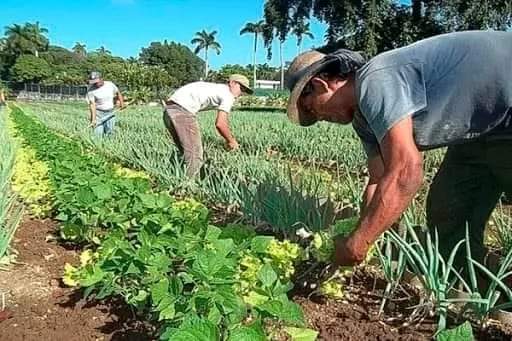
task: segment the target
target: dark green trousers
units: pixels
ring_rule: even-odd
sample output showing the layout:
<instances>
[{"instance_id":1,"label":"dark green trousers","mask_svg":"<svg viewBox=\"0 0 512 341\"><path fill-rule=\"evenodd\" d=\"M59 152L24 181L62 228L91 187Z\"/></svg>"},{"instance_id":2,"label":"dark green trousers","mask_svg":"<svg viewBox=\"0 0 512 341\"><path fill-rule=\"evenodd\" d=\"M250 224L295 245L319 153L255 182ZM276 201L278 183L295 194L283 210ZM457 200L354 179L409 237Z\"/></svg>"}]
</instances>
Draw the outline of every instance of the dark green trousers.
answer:
<instances>
[{"instance_id":1,"label":"dark green trousers","mask_svg":"<svg viewBox=\"0 0 512 341\"><path fill-rule=\"evenodd\" d=\"M466 224L469 228L472 257L480 262L484 260L486 252L484 245L484 231L488 220L499 199L504 192L512 193L512 138L508 140L499 140L483 139L473 142L449 147L441 166L432 183L427 200L427 222L430 232L437 228L439 236L439 246L446 261L455 244L465 237ZM465 264L465 248L463 244L455 263L459 268Z\"/></svg>"}]
</instances>

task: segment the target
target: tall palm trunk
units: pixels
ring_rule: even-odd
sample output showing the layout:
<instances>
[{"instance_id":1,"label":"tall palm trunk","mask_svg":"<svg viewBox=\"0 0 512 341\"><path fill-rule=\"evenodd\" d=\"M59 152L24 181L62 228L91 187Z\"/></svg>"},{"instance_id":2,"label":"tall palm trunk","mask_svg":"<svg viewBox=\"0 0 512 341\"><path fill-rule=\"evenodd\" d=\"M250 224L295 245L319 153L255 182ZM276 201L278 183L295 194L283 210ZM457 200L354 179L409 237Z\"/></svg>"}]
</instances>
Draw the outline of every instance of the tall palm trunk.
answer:
<instances>
[{"instance_id":1,"label":"tall palm trunk","mask_svg":"<svg viewBox=\"0 0 512 341\"><path fill-rule=\"evenodd\" d=\"M256 87L257 74L256 73L256 61L257 43L258 33L255 33L254 37L254 41L253 60L253 87Z\"/></svg>"},{"instance_id":2,"label":"tall palm trunk","mask_svg":"<svg viewBox=\"0 0 512 341\"><path fill-rule=\"evenodd\" d=\"M280 62L281 70L280 85L282 91L284 88L284 64L283 47L283 43L280 39L280 47L279 45L280 51Z\"/></svg>"},{"instance_id":3,"label":"tall palm trunk","mask_svg":"<svg viewBox=\"0 0 512 341\"><path fill-rule=\"evenodd\" d=\"M208 63L208 47L206 47L205 50L205 80L207 79L209 70Z\"/></svg>"}]
</instances>

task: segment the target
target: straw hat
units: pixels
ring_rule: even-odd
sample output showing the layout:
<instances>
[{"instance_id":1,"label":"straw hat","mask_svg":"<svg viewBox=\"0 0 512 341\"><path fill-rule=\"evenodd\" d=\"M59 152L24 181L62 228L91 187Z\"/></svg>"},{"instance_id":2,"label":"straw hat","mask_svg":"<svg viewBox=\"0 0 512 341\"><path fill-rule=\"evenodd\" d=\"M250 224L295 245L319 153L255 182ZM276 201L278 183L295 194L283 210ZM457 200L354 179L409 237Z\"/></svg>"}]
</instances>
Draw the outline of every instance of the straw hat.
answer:
<instances>
[{"instance_id":1,"label":"straw hat","mask_svg":"<svg viewBox=\"0 0 512 341\"><path fill-rule=\"evenodd\" d=\"M298 101L305 86L312 78L320 73L328 66L333 63L339 63L340 74L348 74L357 70L366 62L363 56L357 52L341 49L333 53L326 55L317 51L309 51L301 54L294 59L287 72L285 85L291 92L287 107L288 119L303 126L308 126L313 124L317 121L312 113L301 110L298 105Z\"/></svg>"},{"instance_id":2,"label":"straw hat","mask_svg":"<svg viewBox=\"0 0 512 341\"><path fill-rule=\"evenodd\" d=\"M252 94L253 92L254 91L250 88L250 84L248 79L246 76L239 74L233 74L229 77L229 81L233 81L239 83L242 87L242 91L248 94Z\"/></svg>"}]
</instances>

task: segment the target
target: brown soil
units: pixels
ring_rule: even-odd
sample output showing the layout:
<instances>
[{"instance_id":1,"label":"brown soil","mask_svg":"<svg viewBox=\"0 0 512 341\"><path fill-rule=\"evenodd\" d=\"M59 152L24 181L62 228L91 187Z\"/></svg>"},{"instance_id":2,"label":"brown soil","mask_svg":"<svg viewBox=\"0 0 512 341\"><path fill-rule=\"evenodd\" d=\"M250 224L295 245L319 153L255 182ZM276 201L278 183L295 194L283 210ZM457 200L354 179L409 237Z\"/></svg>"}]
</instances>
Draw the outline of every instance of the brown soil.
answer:
<instances>
[{"instance_id":1,"label":"brown soil","mask_svg":"<svg viewBox=\"0 0 512 341\"><path fill-rule=\"evenodd\" d=\"M357 271L345 288L345 300L327 300L323 298L312 296L306 299L303 295L297 296L293 299L302 306L309 325L319 332L319 340L380 340L431 340L437 328L436 319L430 316L428 309L423 316L419 316L412 321L410 319L413 309L419 302L418 296L413 288L406 287L396 293L394 297L388 301L381 316L378 315L384 289L386 283L377 275L372 273L370 268L363 271ZM482 329L474 324L474 335L477 340L512 340L512 327L502 325L495 321L489 324L486 329ZM464 322L451 319L448 324L449 329Z\"/></svg>"},{"instance_id":2,"label":"brown soil","mask_svg":"<svg viewBox=\"0 0 512 341\"><path fill-rule=\"evenodd\" d=\"M7 271L0 271L0 295L5 293L5 310L0 306L0 340L16 341L21 340L31 341L50 340L54 341L89 340L150 340L151 328L133 318L131 310L120 302L100 303L95 302L91 303L81 299L81 293L69 288L63 287L60 280L65 262L77 263L77 251L68 250L56 243L54 235L55 223L48 221L25 219L16 232L13 245L19 254L15 265Z\"/></svg>"},{"instance_id":3,"label":"brown soil","mask_svg":"<svg viewBox=\"0 0 512 341\"><path fill-rule=\"evenodd\" d=\"M380 317L378 313L385 284L383 280L366 271L357 271L347 283L344 290L346 297L342 300L326 300L325 298L312 296L307 299L303 297L295 297L295 301L301 305L311 327L319 332L319 339L324 340L415 340L430 340L435 331L436 326L433 320L427 317L419 324L410 325L404 324L409 313L407 308L418 303L415 295L406 296L404 292L399 299L395 299L386 305L384 313Z\"/></svg>"},{"instance_id":4,"label":"brown soil","mask_svg":"<svg viewBox=\"0 0 512 341\"><path fill-rule=\"evenodd\" d=\"M327 302L314 302L310 300L302 299L297 299L304 310L308 321L311 327L319 332L319 335L322 340L358 340L356 341L366 340L429 340L430 338L423 334L420 330L416 331L409 329L401 329L392 327L382 322L375 316L369 315L366 309L351 304L347 302L325 301Z\"/></svg>"}]
</instances>

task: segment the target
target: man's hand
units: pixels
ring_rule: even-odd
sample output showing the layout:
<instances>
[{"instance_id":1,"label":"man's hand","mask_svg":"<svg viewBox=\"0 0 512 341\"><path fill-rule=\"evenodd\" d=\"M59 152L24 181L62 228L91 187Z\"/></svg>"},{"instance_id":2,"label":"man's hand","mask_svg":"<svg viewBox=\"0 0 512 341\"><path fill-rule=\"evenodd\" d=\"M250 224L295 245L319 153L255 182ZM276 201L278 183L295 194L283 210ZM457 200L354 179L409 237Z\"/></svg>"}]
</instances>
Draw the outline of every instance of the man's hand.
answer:
<instances>
[{"instance_id":1,"label":"man's hand","mask_svg":"<svg viewBox=\"0 0 512 341\"><path fill-rule=\"evenodd\" d=\"M231 151L239 149L240 146L239 146L238 142L234 139L232 140L228 142L227 141L226 148L229 150L233 150Z\"/></svg>"},{"instance_id":2,"label":"man's hand","mask_svg":"<svg viewBox=\"0 0 512 341\"><path fill-rule=\"evenodd\" d=\"M219 110L217 114L216 123L216 128L220 135L225 139L226 143L226 148L229 150L235 150L239 148L239 145L235 138L231 133L229 125L229 121L228 118L229 114L221 110Z\"/></svg>"},{"instance_id":3,"label":"man's hand","mask_svg":"<svg viewBox=\"0 0 512 341\"><path fill-rule=\"evenodd\" d=\"M91 119L89 126L89 128L95 128L96 126L96 121L94 120L93 122Z\"/></svg>"},{"instance_id":4,"label":"man's hand","mask_svg":"<svg viewBox=\"0 0 512 341\"><path fill-rule=\"evenodd\" d=\"M365 258L368 251L368 245L364 243L357 243L353 237L338 237L335 241L335 264L341 266L351 266L356 265L364 261Z\"/></svg>"}]
</instances>

